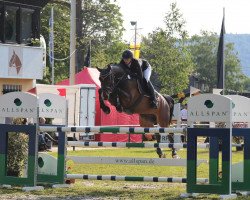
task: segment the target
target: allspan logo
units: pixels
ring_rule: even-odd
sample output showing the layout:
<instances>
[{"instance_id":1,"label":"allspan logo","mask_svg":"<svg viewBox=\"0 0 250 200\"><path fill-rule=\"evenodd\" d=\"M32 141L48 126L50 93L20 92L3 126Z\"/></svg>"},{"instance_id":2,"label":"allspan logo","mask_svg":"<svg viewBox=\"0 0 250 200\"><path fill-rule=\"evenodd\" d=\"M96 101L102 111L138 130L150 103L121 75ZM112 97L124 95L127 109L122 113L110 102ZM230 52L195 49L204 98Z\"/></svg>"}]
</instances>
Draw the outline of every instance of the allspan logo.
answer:
<instances>
[{"instance_id":1,"label":"allspan logo","mask_svg":"<svg viewBox=\"0 0 250 200\"><path fill-rule=\"evenodd\" d=\"M22 102L19 98L17 98L14 100L14 104L17 106L21 106Z\"/></svg>"},{"instance_id":2,"label":"allspan logo","mask_svg":"<svg viewBox=\"0 0 250 200\"><path fill-rule=\"evenodd\" d=\"M206 100L204 104L207 108L212 108L214 105L214 103L210 100Z\"/></svg>"},{"instance_id":3,"label":"allspan logo","mask_svg":"<svg viewBox=\"0 0 250 200\"><path fill-rule=\"evenodd\" d=\"M44 104L48 107L50 107L52 104L50 100L48 99L47 98L44 102Z\"/></svg>"}]
</instances>

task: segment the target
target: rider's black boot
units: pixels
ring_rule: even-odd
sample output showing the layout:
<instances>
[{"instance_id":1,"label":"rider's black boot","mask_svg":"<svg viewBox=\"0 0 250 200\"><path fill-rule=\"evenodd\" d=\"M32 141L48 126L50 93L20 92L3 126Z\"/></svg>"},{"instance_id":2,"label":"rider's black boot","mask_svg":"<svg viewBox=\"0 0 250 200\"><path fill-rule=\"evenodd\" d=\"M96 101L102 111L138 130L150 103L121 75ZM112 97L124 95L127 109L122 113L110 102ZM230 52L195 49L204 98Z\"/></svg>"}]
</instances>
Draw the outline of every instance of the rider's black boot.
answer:
<instances>
[{"instance_id":1,"label":"rider's black boot","mask_svg":"<svg viewBox=\"0 0 250 200\"><path fill-rule=\"evenodd\" d=\"M150 104L152 108L157 109L158 107L156 101L154 88L151 82L149 80L148 82L148 88L149 90L151 103Z\"/></svg>"}]
</instances>

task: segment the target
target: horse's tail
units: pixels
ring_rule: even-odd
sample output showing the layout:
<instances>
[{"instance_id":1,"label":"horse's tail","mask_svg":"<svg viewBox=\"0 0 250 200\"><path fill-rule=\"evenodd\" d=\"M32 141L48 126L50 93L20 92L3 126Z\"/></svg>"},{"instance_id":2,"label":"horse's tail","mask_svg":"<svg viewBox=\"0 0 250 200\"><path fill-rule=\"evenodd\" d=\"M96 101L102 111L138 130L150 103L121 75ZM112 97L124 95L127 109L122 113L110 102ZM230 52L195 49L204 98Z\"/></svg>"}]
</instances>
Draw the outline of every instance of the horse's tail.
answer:
<instances>
[{"instance_id":1,"label":"horse's tail","mask_svg":"<svg viewBox=\"0 0 250 200\"><path fill-rule=\"evenodd\" d=\"M173 115L174 107L174 100L171 96L167 95L163 95L164 99L165 98L169 105L170 111L170 119L169 123L171 123Z\"/></svg>"}]
</instances>

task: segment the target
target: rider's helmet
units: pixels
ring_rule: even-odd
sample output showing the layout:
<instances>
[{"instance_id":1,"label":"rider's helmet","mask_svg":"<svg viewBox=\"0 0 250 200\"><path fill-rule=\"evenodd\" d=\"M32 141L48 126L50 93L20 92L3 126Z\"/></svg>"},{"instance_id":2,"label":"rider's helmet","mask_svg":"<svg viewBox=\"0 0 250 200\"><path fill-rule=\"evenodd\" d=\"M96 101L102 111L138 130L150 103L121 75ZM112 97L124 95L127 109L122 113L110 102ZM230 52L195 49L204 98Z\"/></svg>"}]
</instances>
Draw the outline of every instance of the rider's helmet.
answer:
<instances>
[{"instance_id":1,"label":"rider's helmet","mask_svg":"<svg viewBox=\"0 0 250 200\"><path fill-rule=\"evenodd\" d=\"M132 60L133 56L133 53L129 50L125 50L122 54L122 59L127 59L131 58Z\"/></svg>"}]
</instances>

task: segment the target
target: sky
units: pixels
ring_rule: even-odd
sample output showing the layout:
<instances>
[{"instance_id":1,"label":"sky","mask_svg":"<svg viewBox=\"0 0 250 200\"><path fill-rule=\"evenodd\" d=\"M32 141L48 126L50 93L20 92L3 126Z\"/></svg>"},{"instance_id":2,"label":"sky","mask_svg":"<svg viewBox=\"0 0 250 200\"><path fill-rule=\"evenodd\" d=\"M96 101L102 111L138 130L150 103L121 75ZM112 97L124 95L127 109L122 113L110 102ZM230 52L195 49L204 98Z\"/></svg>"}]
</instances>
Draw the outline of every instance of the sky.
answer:
<instances>
[{"instance_id":1,"label":"sky","mask_svg":"<svg viewBox=\"0 0 250 200\"><path fill-rule=\"evenodd\" d=\"M190 35L199 34L201 29L218 33L220 32L223 14L223 8L225 8L225 23L226 33L238 33L236 34L250 33L250 0L174 0L176 1L170 0L116 0L117 4L121 7L121 12L123 16L125 32L123 38L127 41L133 40L134 31L130 21L137 21L138 32L143 35L146 35L154 30L158 27L164 27L164 18L170 10L170 4L177 1L177 6L182 14L186 22L186 29Z\"/></svg>"}]
</instances>

